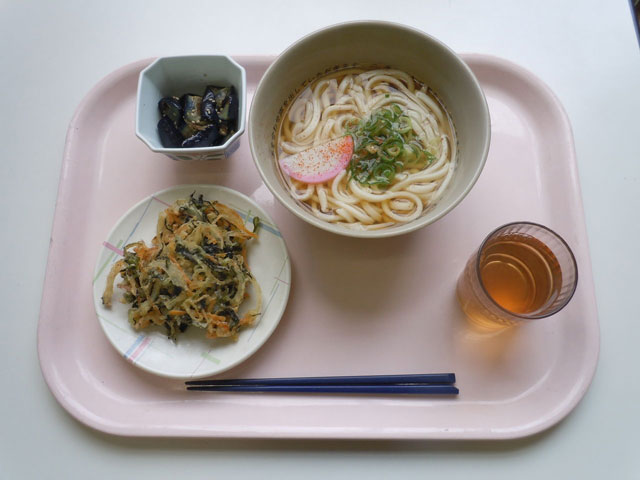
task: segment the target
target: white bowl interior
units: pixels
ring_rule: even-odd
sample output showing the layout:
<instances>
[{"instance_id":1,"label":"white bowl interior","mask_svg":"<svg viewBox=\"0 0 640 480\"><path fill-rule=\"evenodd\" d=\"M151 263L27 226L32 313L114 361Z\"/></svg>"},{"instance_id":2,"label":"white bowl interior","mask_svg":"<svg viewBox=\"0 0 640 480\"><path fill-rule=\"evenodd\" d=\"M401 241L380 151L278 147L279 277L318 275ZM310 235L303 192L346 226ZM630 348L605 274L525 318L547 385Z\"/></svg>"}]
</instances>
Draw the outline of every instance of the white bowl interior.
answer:
<instances>
[{"instance_id":1,"label":"white bowl interior","mask_svg":"<svg viewBox=\"0 0 640 480\"><path fill-rule=\"evenodd\" d=\"M266 184L287 208L303 219L323 229L350 236L369 237L386 237L415 230L440 218L460 202L476 181L484 165L488 151L490 135L490 120L485 98L480 86L471 71L455 53L438 41L423 33L403 26L381 22L359 22L337 25L307 36L284 52L267 71L257 89L250 112L250 141L254 160ZM276 121L284 105L302 85L325 71L355 64L364 65L388 66L402 70L427 84L441 99L453 119L458 143L457 169L449 187L437 204L417 220L378 231L358 231L319 220L294 200L289 194L281 179L274 153Z\"/></svg>"},{"instance_id":2,"label":"white bowl interior","mask_svg":"<svg viewBox=\"0 0 640 480\"><path fill-rule=\"evenodd\" d=\"M245 97L246 83L245 72L242 67L226 56L183 56L181 57L166 57L158 59L141 73L138 91L136 134L154 151L179 151L187 155L190 151L197 152L222 150L237 138L245 129ZM180 96L186 93L191 93L203 96L206 85L232 85L236 88L239 98L238 132L220 146L189 149L165 149L161 144L157 129L157 124L160 119L160 114L157 106L160 99L167 96Z\"/></svg>"}]
</instances>

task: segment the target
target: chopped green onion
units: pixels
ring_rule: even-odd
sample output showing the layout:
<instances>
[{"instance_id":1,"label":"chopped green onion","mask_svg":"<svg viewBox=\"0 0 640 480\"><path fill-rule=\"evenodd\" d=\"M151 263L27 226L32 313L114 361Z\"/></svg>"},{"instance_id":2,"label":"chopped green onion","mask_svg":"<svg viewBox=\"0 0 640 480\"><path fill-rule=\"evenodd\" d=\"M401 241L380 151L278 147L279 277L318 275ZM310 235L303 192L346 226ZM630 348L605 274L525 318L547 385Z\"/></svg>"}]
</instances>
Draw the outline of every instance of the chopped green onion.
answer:
<instances>
[{"instance_id":1,"label":"chopped green onion","mask_svg":"<svg viewBox=\"0 0 640 480\"><path fill-rule=\"evenodd\" d=\"M425 149L417 138L413 130L411 118L405 114L399 105L394 104L389 107L382 108L374 112L369 118L354 125L347 131L354 138L354 153L348 168L350 179L354 179L363 185L373 185L383 188L389 187L393 181L397 173L407 168L425 168L435 160L435 156Z\"/></svg>"}]
</instances>

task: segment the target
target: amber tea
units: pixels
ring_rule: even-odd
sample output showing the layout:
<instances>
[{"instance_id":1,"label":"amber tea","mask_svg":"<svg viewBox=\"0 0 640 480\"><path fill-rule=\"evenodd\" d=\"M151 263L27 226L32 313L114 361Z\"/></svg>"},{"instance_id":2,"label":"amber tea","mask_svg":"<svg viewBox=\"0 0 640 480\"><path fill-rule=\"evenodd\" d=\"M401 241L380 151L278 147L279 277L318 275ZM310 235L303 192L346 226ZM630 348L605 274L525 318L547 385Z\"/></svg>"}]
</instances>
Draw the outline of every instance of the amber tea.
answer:
<instances>
[{"instance_id":1,"label":"amber tea","mask_svg":"<svg viewBox=\"0 0 640 480\"><path fill-rule=\"evenodd\" d=\"M500 306L508 311L521 314L532 313L542 308L558 295L562 281L562 272L558 261L555 256L547 246L535 238L518 234L514 234L498 239L492 240L486 244L481 256L479 270L482 283L490 297Z\"/></svg>"},{"instance_id":2,"label":"amber tea","mask_svg":"<svg viewBox=\"0 0 640 480\"><path fill-rule=\"evenodd\" d=\"M463 309L474 323L487 327L512 325L519 319L531 319L549 316L564 307L575 290L577 275L574 258L565 242L550 230L535 224L519 223L504 226L489 235L480 248L469 261L458 283L457 295Z\"/></svg>"}]
</instances>

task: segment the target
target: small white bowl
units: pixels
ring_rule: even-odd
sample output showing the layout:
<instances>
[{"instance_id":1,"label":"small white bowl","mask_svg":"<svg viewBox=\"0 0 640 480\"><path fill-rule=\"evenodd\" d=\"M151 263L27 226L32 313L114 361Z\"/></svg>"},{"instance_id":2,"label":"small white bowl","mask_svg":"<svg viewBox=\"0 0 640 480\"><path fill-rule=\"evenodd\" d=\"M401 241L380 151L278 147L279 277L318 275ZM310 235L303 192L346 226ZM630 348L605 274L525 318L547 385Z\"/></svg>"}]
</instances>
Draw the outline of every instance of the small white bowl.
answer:
<instances>
[{"instance_id":1,"label":"small white bowl","mask_svg":"<svg viewBox=\"0 0 640 480\"><path fill-rule=\"evenodd\" d=\"M264 182L278 200L295 215L316 227L345 236L369 238L389 237L410 232L430 224L450 212L468 193L476 182L485 164L490 143L490 117L483 91L471 70L457 54L438 40L420 31L402 25L377 21L366 21L339 24L313 33L303 38L284 51L267 70L260 82L254 95L249 117L249 140L253 159ZM362 231L324 221L314 216L312 212L292 197L282 179L275 156L275 138L278 120L284 106L302 86L320 74L340 67L354 64L365 65L386 65L403 71L422 81L434 91L446 106L454 124L458 148L455 171L450 185L436 204L415 220L378 230Z\"/></svg>"},{"instance_id":2,"label":"small white bowl","mask_svg":"<svg viewBox=\"0 0 640 480\"><path fill-rule=\"evenodd\" d=\"M136 134L152 151L162 153L175 160L216 160L229 157L239 146L239 140L245 129L246 89L246 74L244 68L226 55L195 55L187 56L161 57L157 59L140 73L137 93ZM237 130L224 144L217 146L193 148L164 148L160 142L157 127L160 116L158 109L158 103L161 98L174 95L179 96L186 93L203 94L207 85L233 85L238 95L239 103Z\"/></svg>"}]
</instances>

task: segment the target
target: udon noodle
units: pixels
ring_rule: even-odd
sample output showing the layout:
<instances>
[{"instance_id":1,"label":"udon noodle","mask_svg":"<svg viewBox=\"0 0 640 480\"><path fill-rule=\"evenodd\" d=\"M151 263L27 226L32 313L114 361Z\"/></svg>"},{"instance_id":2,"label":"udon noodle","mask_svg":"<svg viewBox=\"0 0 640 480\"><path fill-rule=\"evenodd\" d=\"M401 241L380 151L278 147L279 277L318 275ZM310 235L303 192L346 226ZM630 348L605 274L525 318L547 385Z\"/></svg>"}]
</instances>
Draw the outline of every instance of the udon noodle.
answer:
<instances>
[{"instance_id":1,"label":"udon noodle","mask_svg":"<svg viewBox=\"0 0 640 480\"><path fill-rule=\"evenodd\" d=\"M446 110L430 90L411 76L401 71L390 69L369 69L351 68L336 71L320 77L303 90L285 109L276 140L278 158L298 153L349 133L354 125L369 118L377 111L397 105L410 120L413 136L432 161L418 168L410 166L397 171L391 183L384 188L377 185L363 184L351 177L348 167L331 180L320 184L307 184L282 173L293 197L304 204L320 219L358 229L380 229L417 219L440 198L450 182L454 171L456 154L454 130Z\"/></svg>"}]
</instances>

